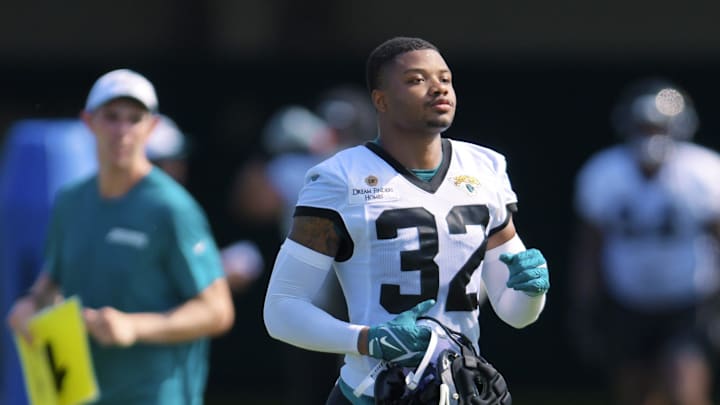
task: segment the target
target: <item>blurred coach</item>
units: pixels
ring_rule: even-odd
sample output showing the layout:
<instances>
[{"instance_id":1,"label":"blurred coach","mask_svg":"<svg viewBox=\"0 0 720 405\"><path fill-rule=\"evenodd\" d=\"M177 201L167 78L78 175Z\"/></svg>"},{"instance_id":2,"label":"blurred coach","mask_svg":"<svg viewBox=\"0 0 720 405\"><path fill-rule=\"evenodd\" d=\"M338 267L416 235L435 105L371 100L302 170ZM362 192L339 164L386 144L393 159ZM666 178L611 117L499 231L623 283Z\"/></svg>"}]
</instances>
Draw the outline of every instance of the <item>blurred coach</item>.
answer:
<instances>
[{"instance_id":1,"label":"blurred coach","mask_svg":"<svg viewBox=\"0 0 720 405\"><path fill-rule=\"evenodd\" d=\"M91 340L92 358L100 389L99 404L202 404L208 369L209 337L225 333L232 325L235 313L218 252L203 210L182 186L148 161L144 147L157 122L157 99L153 85L141 75L126 68L109 72L98 79L90 91L82 118L96 137L98 174L65 187L56 197L48 237L44 268L27 295L17 300L9 313L8 321L12 329L28 337L27 322L37 311L65 297L79 295L84 306L83 315Z\"/></svg>"}]
</instances>

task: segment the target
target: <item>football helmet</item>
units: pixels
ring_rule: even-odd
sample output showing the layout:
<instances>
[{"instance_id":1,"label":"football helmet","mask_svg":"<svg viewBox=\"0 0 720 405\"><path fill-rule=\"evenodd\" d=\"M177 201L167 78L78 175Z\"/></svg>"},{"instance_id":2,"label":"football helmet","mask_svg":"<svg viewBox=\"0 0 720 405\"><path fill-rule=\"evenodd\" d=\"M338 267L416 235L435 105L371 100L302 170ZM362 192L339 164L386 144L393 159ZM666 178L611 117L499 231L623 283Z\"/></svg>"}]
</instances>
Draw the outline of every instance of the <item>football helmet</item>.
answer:
<instances>
[{"instance_id":1,"label":"football helmet","mask_svg":"<svg viewBox=\"0 0 720 405\"><path fill-rule=\"evenodd\" d=\"M665 79L659 78L648 78L636 82L626 88L612 112L611 120L616 132L623 137L638 161L646 168L655 168L664 162L673 149L675 141L691 139L698 127L698 119L692 100L681 88Z\"/></svg>"},{"instance_id":2,"label":"football helmet","mask_svg":"<svg viewBox=\"0 0 720 405\"><path fill-rule=\"evenodd\" d=\"M622 136L628 138L636 135L649 134L661 134L668 135L675 139L682 140L690 139L696 131L698 126L698 118L692 101L686 92L678 86L666 79L654 77L637 81L628 86L622 93L612 112L611 121L616 132Z\"/></svg>"},{"instance_id":3,"label":"football helmet","mask_svg":"<svg viewBox=\"0 0 720 405\"><path fill-rule=\"evenodd\" d=\"M314 110L335 132L338 138L338 149L356 145L372 139L377 136L376 111L367 92L364 88L349 84L344 84L331 88L323 93Z\"/></svg>"},{"instance_id":4,"label":"football helmet","mask_svg":"<svg viewBox=\"0 0 720 405\"><path fill-rule=\"evenodd\" d=\"M271 154L294 153L309 153L323 155L335 150L337 141L332 130L323 119L313 112L303 106L293 104L283 106L271 115L262 131L262 139L265 149Z\"/></svg>"},{"instance_id":5,"label":"football helmet","mask_svg":"<svg viewBox=\"0 0 720 405\"><path fill-rule=\"evenodd\" d=\"M146 144L146 154L149 160L154 161L169 159L177 159L184 158L188 151L188 146L186 137L175 122L170 117L160 114L158 122Z\"/></svg>"},{"instance_id":6,"label":"football helmet","mask_svg":"<svg viewBox=\"0 0 720 405\"><path fill-rule=\"evenodd\" d=\"M389 363L381 363L371 375L374 380L374 396L376 404L391 405L418 405L422 404L455 405L510 405L512 401L505 379L493 366L477 353L473 343L461 333L450 329L434 318L428 317L420 317L418 322L432 331L431 339L425 355L418 367L414 369L405 368Z\"/></svg>"}]
</instances>

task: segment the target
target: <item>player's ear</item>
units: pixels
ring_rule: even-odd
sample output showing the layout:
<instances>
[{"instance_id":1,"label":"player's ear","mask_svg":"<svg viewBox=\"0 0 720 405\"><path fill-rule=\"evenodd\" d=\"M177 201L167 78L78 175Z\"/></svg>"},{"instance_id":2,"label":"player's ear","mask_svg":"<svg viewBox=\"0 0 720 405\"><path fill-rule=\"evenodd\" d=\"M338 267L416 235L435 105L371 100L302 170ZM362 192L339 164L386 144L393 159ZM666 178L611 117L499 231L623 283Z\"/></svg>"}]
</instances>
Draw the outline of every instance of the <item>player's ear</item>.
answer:
<instances>
[{"instance_id":1,"label":"player's ear","mask_svg":"<svg viewBox=\"0 0 720 405\"><path fill-rule=\"evenodd\" d=\"M91 113L85 110L82 110L79 115L79 117L83 122L87 124L90 120Z\"/></svg>"},{"instance_id":2,"label":"player's ear","mask_svg":"<svg viewBox=\"0 0 720 405\"><path fill-rule=\"evenodd\" d=\"M156 114L151 114L150 117L151 121L150 125L151 129L150 132L152 132L157 126L160 120L160 116Z\"/></svg>"},{"instance_id":3,"label":"player's ear","mask_svg":"<svg viewBox=\"0 0 720 405\"><path fill-rule=\"evenodd\" d=\"M92 112L90 112L86 110L82 110L80 113L80 118L87 128L91 130L91 132L95 132L93 131L92 130Z\"/></svg>"},{"instance_id":4,"label":"player's ear","mask_svg":"<svg viewBox=\"0 0 720 405\"><path fill-rule=\"evenodd\" d=\"M371 94L371 98L373 103L375 107L378 112L387 112L387 105L386 101L385 94L382 90L378 89L374 89Z\"/></svg>"},{"instance_id":5,"label":"player's ear","mask_svg":"<svg viewBox=\"0 0 720 405\"><path fill-rule=\"evenodd\" d=\"M160 120L160 116L159 115L148 112L148 121L145 133L144 136L146 142L150 137L157 126Z\"/></svg>"}]
</instances>

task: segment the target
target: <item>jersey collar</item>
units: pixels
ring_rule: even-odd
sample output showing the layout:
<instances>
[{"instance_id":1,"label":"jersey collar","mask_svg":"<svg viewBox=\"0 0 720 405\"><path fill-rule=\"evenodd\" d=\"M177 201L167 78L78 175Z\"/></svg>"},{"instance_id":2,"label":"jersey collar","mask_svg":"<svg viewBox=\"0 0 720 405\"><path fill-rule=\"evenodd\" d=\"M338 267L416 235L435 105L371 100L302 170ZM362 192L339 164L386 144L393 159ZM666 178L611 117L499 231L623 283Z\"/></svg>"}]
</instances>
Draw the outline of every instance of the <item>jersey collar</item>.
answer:
<instances>
[{"instance_id":1,"label":"jersey collar","mask_svg":"<svg viewBox=\"0 0 720 405\"><path fill-rule=\"evenodd\" d=\"M435 193L441 185L446 176L451 162L452 150L451 142L445 138L441 138L442 154L442 160L437 172L431 180L427 182L420 179L416 176L408 169L403 166L378 144L370 141L365 143L365 146L382 159L415 186L429 193Z\"/></svg>"}]
</instances>

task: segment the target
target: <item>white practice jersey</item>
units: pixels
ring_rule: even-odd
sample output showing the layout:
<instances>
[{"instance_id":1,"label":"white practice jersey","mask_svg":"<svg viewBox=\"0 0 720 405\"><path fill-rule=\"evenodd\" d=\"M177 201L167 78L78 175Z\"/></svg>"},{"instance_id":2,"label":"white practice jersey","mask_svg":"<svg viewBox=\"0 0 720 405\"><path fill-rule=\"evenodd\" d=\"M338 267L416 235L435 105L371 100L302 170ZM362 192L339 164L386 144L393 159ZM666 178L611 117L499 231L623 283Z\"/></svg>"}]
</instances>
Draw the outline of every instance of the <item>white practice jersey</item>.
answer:
<instances>
[{"instance_id":1,"label":"white practice jersey","mask_svg":"<svg viewBox=\"0 0 720 405\"><path fill-rule=\"evenodd\" d=\"M690 304L718 289L717 243L708 233L708 225L720 218L720 156L713 151L695 144L682 142L675 145L674 151L655 177L648 179L641 174L629 149L623 145L612 147L593 156L580 171L576 180L575 209L583 219L602 230L605 240L603 255L605 276L611 295L624 304L640 309L666 309Z\"/></svg>"},{"instance_id":2,"label":"white practice jersey","mask_svg":"<svg viewBox=\"0 0 720 405\"><path fill-rule=\"evenodd\" d=\"M437 303L428 314L444 322L448 327L462 332L476 343L479 339L478 310L478 295L481 288L481 266L489 234L506 226L510 217L509 210L517 201L506 172L506 163L503 156L489 149L472 144L443 138L442 142L443 158L437 173L429 183L420 180L381 149L378 145L371 143L342 151L307 172L305 185L300 194L295 215L323 216L332 219L347 238L335 260L334 267L346 298L350 320L352 324L374 325L387 321L427 299L435 299ZM343 380L354 388L378 361L368 356L348 355L341 372Z\"/></svg>"}]
</instances>

